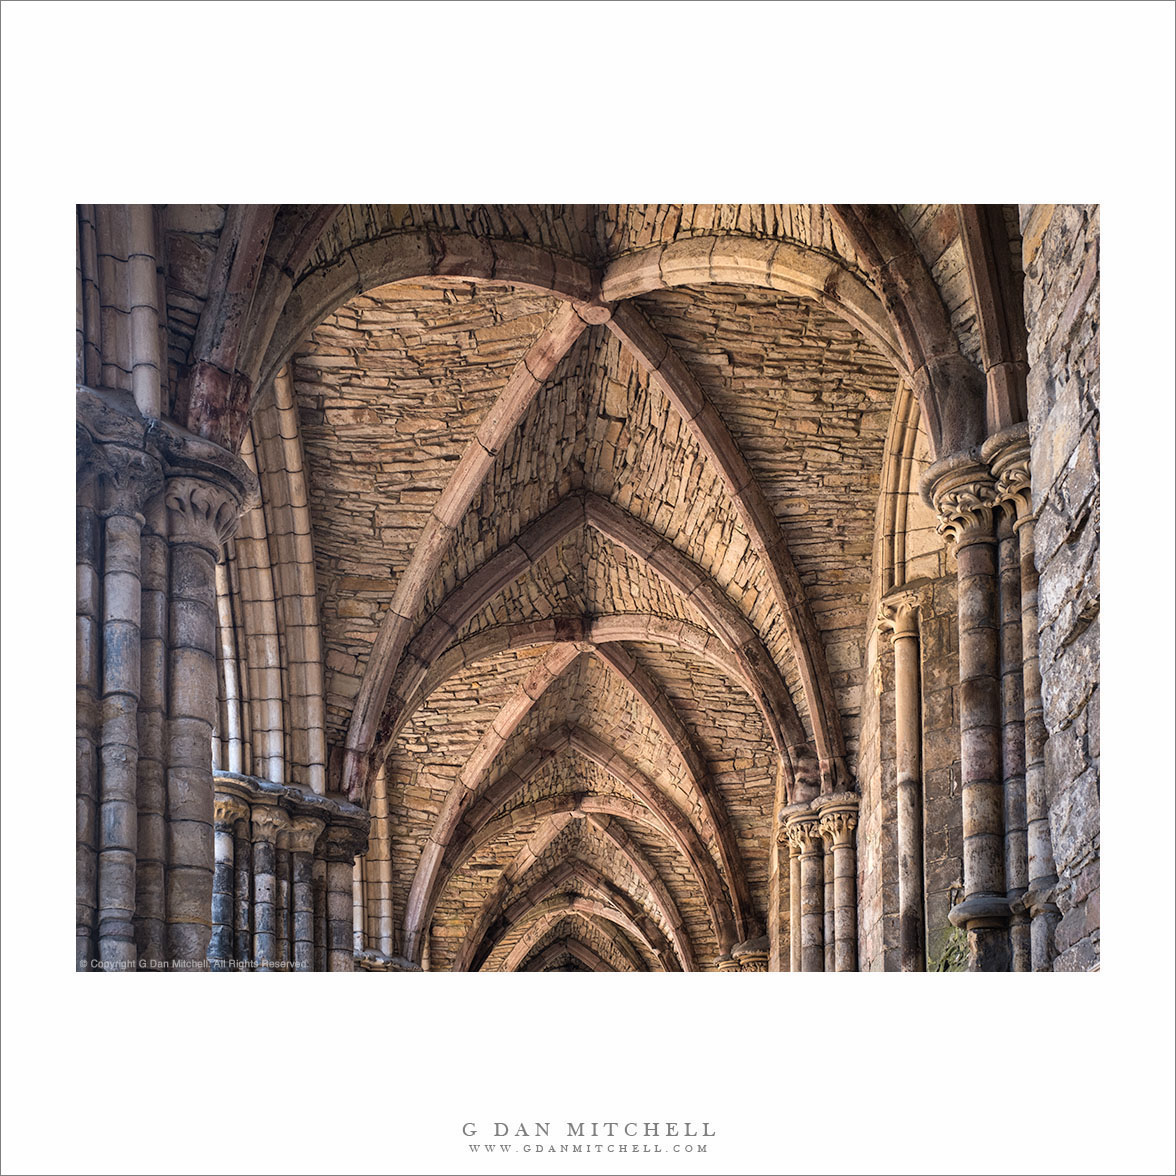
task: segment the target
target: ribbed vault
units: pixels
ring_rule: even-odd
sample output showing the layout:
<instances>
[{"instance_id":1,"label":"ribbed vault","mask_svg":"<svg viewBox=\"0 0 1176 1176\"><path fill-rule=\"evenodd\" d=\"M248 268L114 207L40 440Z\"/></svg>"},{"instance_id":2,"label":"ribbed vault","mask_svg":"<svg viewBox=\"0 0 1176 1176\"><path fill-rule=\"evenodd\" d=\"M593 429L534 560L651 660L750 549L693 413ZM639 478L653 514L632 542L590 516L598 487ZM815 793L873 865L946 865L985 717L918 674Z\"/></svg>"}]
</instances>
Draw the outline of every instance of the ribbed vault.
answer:
<instances>
[{"instance_id":1,"label":"ribbed vault","mask_svg":"<svg viewBox=\"0 0 1176 1176\"><path fill-rule=\"evenodd\" d=\"M818 206L655 206L472 208L349 206L337 211L308 247L269 336L241 342L243 362L263 383L288 363L306 472L325 662L324 717L329 787L368 803L381 770L381 926L392 926L392 950L433 969L707 969L766 927L776 808L854 783L874 521L890 407L922 340L931 348L940 320L898 321L876 292L878 240L894 226Z\"/></svg>"}]
</instances>

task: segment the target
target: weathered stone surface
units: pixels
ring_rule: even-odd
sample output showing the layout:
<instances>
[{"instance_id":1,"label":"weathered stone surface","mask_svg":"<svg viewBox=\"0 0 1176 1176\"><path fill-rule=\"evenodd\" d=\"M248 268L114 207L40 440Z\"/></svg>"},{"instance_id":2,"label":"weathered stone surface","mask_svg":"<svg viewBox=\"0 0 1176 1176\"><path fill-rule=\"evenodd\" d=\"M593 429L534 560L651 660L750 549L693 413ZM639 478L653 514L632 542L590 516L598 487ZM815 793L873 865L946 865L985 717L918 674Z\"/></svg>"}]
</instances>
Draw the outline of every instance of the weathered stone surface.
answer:
<instances>
[{"instance_id":1,"label":"weathered stone surface","mask_svg":"<svg viewBox=\"0 0 1176 1176\"><path fill-rule=\"evenodd\" d=\"M1055 934L1058 970L1088 970L1099 961L1099 895L1097 876L1100 817L1099 779L1100 491L1099 436L1099 207L1085 205L1021 206L1025 269L1024 292L1030 366L1028 381L1033 506L1039 512L1035 535L1036 565L1039 573L1038 624L1044 717L1048 735L1045 749L1049 820L1058 879L1057 902L1063 916Z\"/></svg>"}]
</instances>

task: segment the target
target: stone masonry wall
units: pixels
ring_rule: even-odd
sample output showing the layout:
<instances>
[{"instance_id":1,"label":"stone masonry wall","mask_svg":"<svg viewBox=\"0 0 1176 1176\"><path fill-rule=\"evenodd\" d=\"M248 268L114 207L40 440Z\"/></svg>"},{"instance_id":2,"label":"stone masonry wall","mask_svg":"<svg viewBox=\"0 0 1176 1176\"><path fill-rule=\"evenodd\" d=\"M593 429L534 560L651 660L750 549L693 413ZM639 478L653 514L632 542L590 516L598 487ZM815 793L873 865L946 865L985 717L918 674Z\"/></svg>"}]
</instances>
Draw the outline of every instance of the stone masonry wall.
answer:
<instances>
[{"instance_id":1,"label":"stone masonry wall","mask_svg":"<svg viewBox=\"0 0 1176 1176\"><path fill-rule=\"evenodd\" d=\"M1056 970L1079 971L1097 967L1100 959L1100 779L1099 775L1100 625L1099 207L1095 205L1021 205L1025 281L1024 292L1030 370L1028 379L1033 505L1037 512L1036 563L1039 574L1039 642L1047 739L1046 773L1061 922L1056 933Z\"/></svg>"}]
</instances>

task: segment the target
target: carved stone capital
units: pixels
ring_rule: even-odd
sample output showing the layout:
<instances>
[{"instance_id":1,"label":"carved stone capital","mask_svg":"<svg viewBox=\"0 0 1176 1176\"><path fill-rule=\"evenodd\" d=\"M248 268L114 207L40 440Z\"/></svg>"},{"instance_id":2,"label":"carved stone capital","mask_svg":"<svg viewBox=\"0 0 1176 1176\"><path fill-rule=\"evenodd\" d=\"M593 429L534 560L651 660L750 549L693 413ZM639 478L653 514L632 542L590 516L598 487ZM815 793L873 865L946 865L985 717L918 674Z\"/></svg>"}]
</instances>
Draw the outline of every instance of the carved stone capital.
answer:
<instances>
[{"instance_id":1,"label":"carved stone capital","mask_svg":"<svg viewBox=\"0 0 1176 1176\"><path fill-rule=\"evenodd\" d=\"M287 826L281 835L280 846L296 853L313 853L317 842L325 826L325 822L319 818L311 817L297 816L291 817Z\"/></svg>"},{"instance_id":2,"label":"carved stone capital","mask_svg":"<svg viewBox=\"0 0 1176 1176\"><path fill-rule=\"evenodd\" d=\"M217 831L226 832L231 832L237 821L247 819L251 813L248 803L237 797L229 795L216 794L214 798L214 823Z\"/></svg>"},{"instance_id":3,"label":"carved stone capital","mask_svg":"<svg viewBox=\"0 0 1176 1176\"><path fill-rule=\"evenodd\" d=\"M818 826L821 834L835 849L852 844L854 830L858 822L859 796L855 793L841 792L818 797L813 806L818 812Z\"/></svg>"},{"instance_id":4,"label":"carved stone capital","mask_svg":"<svg viewBox=\"0 0 1176 1176\"><path fill-rule=\"evenodd\" d=\"M126 515L141 519L144 506L163 486L163 475L158 459L143 449L111 443L95 446L94 455L95 469L98 479L100 511L105 516Z\"/></svg>"},{"instance_id":5,"label":"carved stone capital","mask_svg":"<svg viewBox=\"0 0 1176 1176\"><path fill-rule=\"evenodd\" d=\"M801 811L793 811L799 806L790 806L781 812L781 817L786 820L785 831L791 851L797 854L802 854L818 852L821 848L821 838L818 826L818 816L805 806Z\"/></svg>"},{"instance_id":6,"label":"carved stone capital","mask_svg":"<svg viewBox=\"0 0 1176 1176\"><path fill-rule=\"evenodd\" d=\"M819 824L820 833L837 849L852 843L853 832L857 825L858 819L857 813L844 810L833 810L822 814Z\"/></svg>"},{"instance_id":7,"label":"carved stone capital","mask_svg":"<svg viewBox=\"0 0 1176 1176\"><path fill-rule=\"evenodd\" d=\"M887 633L892 637L918 633L918 613L925 600L925 589L903 586L886 595L880 602L875 622L876 628L880 633Z\"/></svg>"},{"instance_id":8,"label":"carved stone capital","mask_svg":"<svg viewBox=\"0 0 1176 1176\"><path fill-rule=\"evenodd\" d=\"M927 470L922 485L924 498L928 500L939 517L938 531L957 545L973 540L991 538L994 516L998 501L995 481L986 464L977 460L970 454L958 454L936 463Z\"/></svg>"},{"instance_id":9,"label":"carved stone capital","mask_svg":"<svg viewBox=\"0 0 1176 1176\"><path fill-rule=\"evenodd\" d=\"M235 528L241 509L241 502L232 488L196 477L182 476L168 479L164 500L168 511L169 533L173 541L201 546L216 554Z\"/></svg>"},{"instance_id":10,"label":"carved stone capital","mask_svg":"<svg viewBox=\"0 0 1176 1176\"><path fill-rule=\"evenodd\" d=\"M287 826L290 820L289 815L282 809L276 806L256 805L251 810L252 835L254 841L264 841L270 843L276 843L277 837Z\"/></svg>"},{"instance_id":11,"label":"carved stone capital","mask_svg":"<svg viewBox=\"0 0 1176 1176\"><path fill-rule=\"evenodd\" d=\"M722 957L717 960L717 969L721 972L734 972L742 970L738 961L729 957Z\"/></svg>"},{"instance_id":12,"label":"carved stone capital","mask_svg":"<svg viewBox=\"0 0 1176 1176\"><path fill-rule=\"evenodd\" d=\"M328 862L353 864L355 858L366 851L368 840L367 829L353 824L338 823L331 826L322 835L318 844L319 856Z\"/></svg>"},{"instance_id":13,"label":"carved stone capital","mask_svg":"<svg viewBox=\"0 0 1176 1176\"><path fill-rule=\"evenodd\" d=\"M990 467L994 479L998 500L1021 520L1032 513L1030 462L1030 448L1027 424L1022 423L992 436L982 446L981 455Z\"/></svg>"}]
</instances>

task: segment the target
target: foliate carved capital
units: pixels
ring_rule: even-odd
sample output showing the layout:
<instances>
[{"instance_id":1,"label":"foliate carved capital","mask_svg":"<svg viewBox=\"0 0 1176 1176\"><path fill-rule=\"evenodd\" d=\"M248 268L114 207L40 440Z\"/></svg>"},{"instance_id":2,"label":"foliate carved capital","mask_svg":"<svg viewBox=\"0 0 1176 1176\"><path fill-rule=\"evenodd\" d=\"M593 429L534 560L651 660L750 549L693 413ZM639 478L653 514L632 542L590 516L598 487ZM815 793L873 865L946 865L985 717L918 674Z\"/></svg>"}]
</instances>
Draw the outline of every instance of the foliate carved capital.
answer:
<instances>
[{"instance_id":1,"label":"foliate carved capital","mask_svg":"<svg viewBox=\"0 0 1176 1176\"><path fill-rule=\"evenodd\" d=\"M970 454L958 454L933 464L924 476L923 491L939 518L937 531L956 544L975 537L990 538L998 502L995 481L986 464L977 460Z\"/></svg>"},{"instance_id":2,"label":"foliate carved capital","mask_svg":"<svg viewBox=\"0 0 1176 1176\"><path fill-rule=\"evenodd\" d=\"M100 510L104 516L125 515L140 517L144 506L163 486L163 475L158 460L147 451L117 444L103 444L95 447L95 471L98 478Z\"/></svg>"},{"instance_id":3,"label":"foliate carved capital","mask_svg":"<svg viewBox=\"0 0 1176 1176\"><path fill-rule=\"evenodd\" d=\"M877 631L891 634L892 639L896 636L911 633L917 633L918 623L918 612L924 601L924 590L903 587L889 594L880 602L875 622Z\"/></svg>"},{"instance_id":4,"label":"foliate carved capital","mask_svg":"<svg viewBox=\"0 0 1176 1176\"><path fill-rule=\"evenodd\" d=\"M990 437L982 448L982 456L991 468L999 501L1014 513L1016 518L1021 519L1032 513L1030 461L1030 449L1027 424L1021 424Z\"/></svg>"},{"instance_id":5,"label":"foliate carved capital","mask_svg":"<svg viewBox=\"0 0 1176 1176\"><path fill-rule=\"evenodd\" d=\"M241 501L231 488L196 477L180 476L168 479L164 498L168 513L170 535L174 541L192 543L206 548L215 554L234 531L241 508Z\"/></svg>"},{"instance_id":6,"label":"foliate carved capital","mask_svg":"<svg viewBox=\"0 0 1176 1176\"><path fill-rule=\"evenodd\" d=\"M297 853L313 853L316 844L325 826L325 822L315 817L292 817L282 835L282 847Z\"/></svg>"},{"instance_id":7,"label":"foliate carved capital","mask_svg":"<svg viewBox=\"0 0 1176 1176\"><path fill-rule=\"evenodd\" d=\"M768 954L766 953L748 953L741 957L739 961L741 972L768 972Z\"/></svg>"},{"instance_id":8,"label":"foliate carved capital","mask_svg":"<svg viewBox=\"0 0 1176 1176\"><path fill-rule=\"evenodd\" d=\"M288 825L290 817L283 809L273 806L258 805L253 807L251 811L251 819L253 839L276 844L277 837Z\"/></svg>"},{"instance_id":9,"label":"foliate carved capital","mask_svg":"<svg viewBox=\"0 0 1176 1176\"><path fill-rule=\"evenodd\" d=\"M819 822L815 814L809 813L791 818L785 828L790 848L794 852L798 854L814 853L821 849L821 835L819 829Z\"/></svg>"},{"instance_id":10,"label":"foliate carved capital","mask_svg":"<svg viewBox=\"0 0 1176 1176\"><path fill-rule=\"evenodd\" d=\"M835 847L844 847L852 842L853 832L858 822L859 795L853 792L841 792L822 796L815 801L813 806L817 811L820 834Z\"/></svg>"},{"instance_id":11,"label":"foliate carved capital","mask_svg":"<svg viewBox=\"0 0 1176 1176\"><path fill-rule=\"evenodd\" d=\"M838 809L823 813L820 819L819 825L822 835L831 842L834 847L841 847L850 843L858 821L857 812Z\"/></svg>"},{"instance_id":12,"label":"foliate carved capital","mask_svg":"<svg viewBox=\"0 0 1176 1176\"><path fill-rule=\"evenodd\" d=\"M218 831L232 831L237 821L247 819L250 814L250 809L247 803L238 797L218 794L214 796L214 824Z\"/></svg>"}]
</instances>

